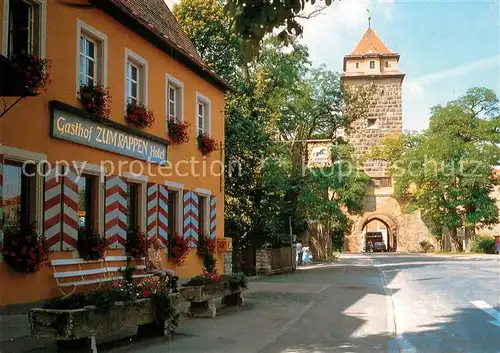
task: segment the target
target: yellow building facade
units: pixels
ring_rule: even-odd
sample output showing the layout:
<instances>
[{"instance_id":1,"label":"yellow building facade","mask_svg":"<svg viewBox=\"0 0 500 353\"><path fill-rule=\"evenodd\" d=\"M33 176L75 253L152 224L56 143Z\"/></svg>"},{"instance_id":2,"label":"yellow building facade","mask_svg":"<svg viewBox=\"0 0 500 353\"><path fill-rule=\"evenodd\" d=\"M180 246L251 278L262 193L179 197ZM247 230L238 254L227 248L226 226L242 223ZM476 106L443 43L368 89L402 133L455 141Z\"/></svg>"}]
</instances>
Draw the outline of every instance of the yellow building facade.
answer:
<instances>
[{"instance_id":1,"label":"yellow building facade","mask_svg":"<svg viewBox=\"0 0 500 353\"><path fill-rule=\"evenodd\" d=\"M177 234L189 241L191 249L183 265L178 265L163 252L163 267L174 270L181 278L201 274L202 265L195 249L199 236L223 239L223 173L221 143L224 139L224 95L229 86L205 65L163 0L64 2L48 0L0 0L0 46L1 50L0 93L6 104L0 122L0 167L2 218L1 246L5 248L4 235L9 229L35 225L50 250L50 258L78 258L77 244L79 230L90 227L107 237L108 254L123 254L128 230L136 227L150 237L157 236L167 244L170 237ZM49 263L35 273L18 273L0 259L0 306L38 301L60 295ZM10 92L16 84L10 77L12 58L29 53L35 60L48 59L50 84L40 94L19 99L25 94ZM95 118L81 94L81 86L97 88L109 89L109 119ZM173 143L168 133L168 119L189 125L187 142ZM198 146L196 137L200 134L213 138L217 148L205 156ZM154 119L143 126L133 122L134 107L145 107L141 112L154 112ZM224 252L217 252L217 271L224 272Z\"/></svg>"}]
</instances>

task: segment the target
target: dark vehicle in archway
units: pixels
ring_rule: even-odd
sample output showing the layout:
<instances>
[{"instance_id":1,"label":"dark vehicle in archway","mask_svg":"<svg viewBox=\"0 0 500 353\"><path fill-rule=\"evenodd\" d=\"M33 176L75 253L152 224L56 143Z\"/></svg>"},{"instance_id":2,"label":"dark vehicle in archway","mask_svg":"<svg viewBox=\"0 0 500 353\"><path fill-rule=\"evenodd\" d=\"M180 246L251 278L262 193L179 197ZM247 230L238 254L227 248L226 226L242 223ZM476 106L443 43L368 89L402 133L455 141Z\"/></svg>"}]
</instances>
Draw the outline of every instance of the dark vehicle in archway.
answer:
<instances>
[{"instance_id":1,"label":"dark vehicle in archway","mask_svg":"<svg viewBox=\"0 0 500 353\"><path fill-rule=\"evenodd\" d=\"M379 252L386 251L387 249L385 243L383 239L383 233L378 231L374 231L370 232L366 232L365 237L365 251L370 252Z\"/></svg>"}]
</instances>

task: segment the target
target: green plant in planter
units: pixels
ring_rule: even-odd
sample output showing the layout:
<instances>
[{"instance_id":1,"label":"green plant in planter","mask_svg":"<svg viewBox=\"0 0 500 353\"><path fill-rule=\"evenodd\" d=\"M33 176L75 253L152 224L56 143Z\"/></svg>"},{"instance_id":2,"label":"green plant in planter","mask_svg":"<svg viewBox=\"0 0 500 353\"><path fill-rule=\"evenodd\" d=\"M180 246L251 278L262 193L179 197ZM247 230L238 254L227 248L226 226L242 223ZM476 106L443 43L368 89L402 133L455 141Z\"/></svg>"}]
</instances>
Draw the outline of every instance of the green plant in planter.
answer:
<instances>
[{"instance_id":1,"label":"green plant in planter","mask_svg":"<svg viewBox=\"0 0 500 353\"><path fill-rule=\"evenodd\" d=\"M229 274L224 276L224 280L226 288L230 288L231 290L235 290L239 288L247 289L248 285L248 280L246 276L242 273L238 273L236 274Z\"/></svg>"},{"instance_id":2,"label":"green plant in planter","mask_svg":"<svg viewBox=\"0 0 500 353\"><path fill-rule=\"evenodd\" d=\"M204 272L208 274L216 274L216 265L217 261L214 255L215 251L215 239L210 238L202 234L200 234L198 241L197 253L203 260L203 264Z\"/></svg>"}]
</instances>

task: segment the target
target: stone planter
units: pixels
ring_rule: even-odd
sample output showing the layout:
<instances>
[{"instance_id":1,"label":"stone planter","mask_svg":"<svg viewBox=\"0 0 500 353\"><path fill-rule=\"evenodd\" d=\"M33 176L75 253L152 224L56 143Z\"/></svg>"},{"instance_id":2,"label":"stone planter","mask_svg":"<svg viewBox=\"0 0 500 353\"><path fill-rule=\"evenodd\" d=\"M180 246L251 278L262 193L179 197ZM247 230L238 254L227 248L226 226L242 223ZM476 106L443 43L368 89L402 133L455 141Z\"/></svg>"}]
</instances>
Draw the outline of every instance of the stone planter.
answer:
<instances>
[{"instance_id":1,"label":"stone planter","mask_svg":"<svg viewBox=\"0 0 500 353\"><path fill-rule=\"evenodd\" d=\"M155 308L152 300L147 298L129 302L116 302L108 310L98 309L94 306L89 306L82 309L68 310L44 309L40 308L32 309L29 314L30 328L30 336L38 338L48 338L57 340L59 348L67 348L72 351L77 347L87 352L95 350L95 336L137 327L139 335L152 335L159 336L164 335L166 331L173 332L177 323L175 322L179 314L179 297L178 293L169 294L172 316L163 324L156 322Z\"/></svg>"},{"instance_id":2,"label":"stone planter","mask_svg":"<svg viewBox=\"0 0 500 353\"><path fill-rule=\"evenodd\" d=\"M186 313L191 316L198 317L216 317L216 311L215 298L222 298L222 304L229 306L239 306L243 304L243 288L231 289L225 286L224 282L216 282L211 284L196 286L188 286L182 287L179 291L182 296L185 300L190 302L190 305L187 309Z\"/></svg>"}]
</instances>

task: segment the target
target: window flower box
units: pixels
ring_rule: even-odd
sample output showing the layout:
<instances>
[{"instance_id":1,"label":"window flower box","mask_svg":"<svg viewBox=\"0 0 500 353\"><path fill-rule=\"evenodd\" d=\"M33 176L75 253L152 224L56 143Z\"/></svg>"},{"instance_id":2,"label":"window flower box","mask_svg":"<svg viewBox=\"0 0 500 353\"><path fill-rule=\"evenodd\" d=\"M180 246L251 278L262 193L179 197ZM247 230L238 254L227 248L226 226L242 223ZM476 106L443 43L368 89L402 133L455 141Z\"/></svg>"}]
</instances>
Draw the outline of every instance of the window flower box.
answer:
<instances>
[{"instance_id":1,"label":"window flower box","mask_svg":"<svg viewBox=\"0 0 500 353\"><path fill-rule=\"evenodd\" d=\"M95 260L99 260L105 258L106 254L106 238L94 232L92 228L83 227L79 227L78 232L77 249L81 258L88 261Z\"/></svg>"},{"instance_id":2,"label":"window flower box","mask_svg":"<svg viewBox=\"0 0 500 353\"><path fill-rule=\"evenodd\" d=\"M173 118L169 118L167 122L168 128L168 135L171 141L176 144L187 143L189 140L189 128L190 124L187 122L181 122Z\"/></svg>"},{"instance_id":3,"label":"window flower box","mask_svg":"<svg viewBox=\"0 0 500 353\"><path fill-rule=\"evenodd\" d=\"M32 226L25 229L21 229L16 231L7 229L4 235L4 240L2 252L5 262L12 268L18 272L31 273L35 273L48 262L48 251L44 245L44 238L37 233L35 228Z\"/></svg>"},{"instance_id":4,"label":"window flower box","mask_svg":"<svg viewBox=\"0 0 500 353\"><path fill-rule=\"evenodd\" d=\"M105 119L109 119L110 115L110 109L111 99L109 91L109 88L100 85L94 86L81 85L80 90L80 98L82 102L84 110L93 115L92 116L101 121Z\"/></svg>"},{"instance_id":5,"label":"window flower box","mask_svg":"<svg viewBox=\"0 0 500 353\"><path fill-rule=\"evenodd\" d=\"M152 126L155 120L154 113L147 108L146 106L142 105L136 105L129 102L126 109L126 121L130 123L135 125L135 126L143 128Z\"/></svg>"},{"instance_id":6,"label":"window flower box","mask_svg":"<svg viewBox=\"0 0 500 353\"><path fill-rule=\"evenodd\" d=\"M33 95L38 95L47 89L51 82L49 76L49 72L50 64L49 60L40 58L41 57L30 55L16 55L11 58L11 61L14 68L20 75L24 82L27 92Z\"/></svg>"},{"instance_id":7,"label":"window flower box","mask_svg":"<svg viewBox=\"0 0 500 353\"><path fill-rule=\"evenodd\" d=\"M198 147L202 154L202 155L206 156L208 155L217 149L217 141L209 136L209 135L205 133L202 133L198 135L197 139L197 143Z\"/></svg>"}]
</instances>

